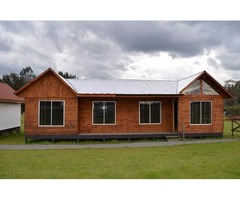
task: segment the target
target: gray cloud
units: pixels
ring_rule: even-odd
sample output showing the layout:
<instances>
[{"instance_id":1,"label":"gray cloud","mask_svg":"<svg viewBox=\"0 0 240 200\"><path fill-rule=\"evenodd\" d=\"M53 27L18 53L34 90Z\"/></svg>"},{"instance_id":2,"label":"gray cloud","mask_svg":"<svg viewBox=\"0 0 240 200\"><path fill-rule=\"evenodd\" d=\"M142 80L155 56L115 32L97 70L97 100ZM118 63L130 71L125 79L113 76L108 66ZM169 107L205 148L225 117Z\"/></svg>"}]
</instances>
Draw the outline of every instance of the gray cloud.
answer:
<instances>
[{"instance_id":1,"label":"gray cloud","mask_svg":"<svg viewBox=\"0 0 240 200\"><path fill-rule=\"evenodd\" d=\"M95 21L79 22L72 21L68 22L20 22L22 21L14 22L0 22L0 76L5 73L8 73L12 70L19 70L27 66L32 66L35 73L39 73L48 67L52 67L56 70L64 70L88 78L119 78L127 70L126 66L132 62L130 56L144 54L153 55L160 52L166 52L173 57L189 58L197 55L201 55L205 52L218 49L224 47L225 51L216 51L216 57L221 63L223 67L229 70L239 70L240 54L240 22L195 22L151 21L144 22L140 21L100 22ZM208 58L208 64L215 67L220 67L214 59ZM9 72L5 70L10 69Z\"/></svg>"},{"instance_id":2,"label":"gray cloud","mask_svg":"<svg viewBox=\"0 0 240 200\"><path fill-rule=\"evenodd\" d=\"M221 54L217 57L221 60L221 63L223 67L231 69L233 71L239 71L240 69L240 52L236 53L231 53Z\"/></svg>"},{"instance_id":3,"label":"gray cloud","mask_svg":"<svg viewBox=\"0 0 240 200\"><path fill-rule=\"evenodd\" d=\"M211 28L207 23L201 22L157 22L133 22L108 22L98 23L100 22L84 23L82 24L86 29L91 30L99 35L103 37L107 37L115 42L125 50L128 51L150 53L162 51L169 52L176 55L181 56L187 56L189 57L203 52L204 48L214 47L220 44L221 42L220 38L216 38L216 34L209 34L208 35L209 31L214 32L218 30Z\"/></svg>"}]
</instances>

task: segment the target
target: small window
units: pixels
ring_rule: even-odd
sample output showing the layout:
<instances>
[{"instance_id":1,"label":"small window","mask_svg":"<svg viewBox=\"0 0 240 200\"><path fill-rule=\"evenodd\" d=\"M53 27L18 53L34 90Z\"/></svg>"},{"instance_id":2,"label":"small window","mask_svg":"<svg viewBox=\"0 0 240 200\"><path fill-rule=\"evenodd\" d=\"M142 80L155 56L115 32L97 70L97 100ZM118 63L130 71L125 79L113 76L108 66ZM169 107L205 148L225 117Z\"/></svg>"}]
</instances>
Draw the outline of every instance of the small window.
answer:
<instances>
[{"instance_id":1,"label":"small window","mask_svg":"<svg viewBox=\"0 0 240 200\"><path fill-rule=\"evenodd\" d=\"M191 109L190 114L191 112L191 124L211 124L212 112L212 103L210 102L191 102L191 106L190 104Z\"/></svg>"},{"instance_id":2,"label":"small window","mask_svg":"<svg viewBox=\"0 0 240 200\"><path fill-rule=\"evenodd\" d=\"M42 126L63 126L64 124L64 101L40 101L39 104L39 125Z\"/></svg>"},{"instance_id":3,"label":"small window","mask_svg":"<svg viewBox=\"0 0 240 200\"><path fill-rule=\"evenodd\" d=\"M141 102L139 103L140 107L140 124L159 124L161 121L161 102L159 101L147 101L145 102Z\"/></svg>"},{"instance_id":4,"label":"small window","mask_svg":"<svg viewBox=\"0 0 240 200\"><path fill-rule=\"evenodd\" d=\"M104 101L100 101L98 102L93 102L93 124L115 124L115 118L116 102Z\"/></svg>"}]
</instances>

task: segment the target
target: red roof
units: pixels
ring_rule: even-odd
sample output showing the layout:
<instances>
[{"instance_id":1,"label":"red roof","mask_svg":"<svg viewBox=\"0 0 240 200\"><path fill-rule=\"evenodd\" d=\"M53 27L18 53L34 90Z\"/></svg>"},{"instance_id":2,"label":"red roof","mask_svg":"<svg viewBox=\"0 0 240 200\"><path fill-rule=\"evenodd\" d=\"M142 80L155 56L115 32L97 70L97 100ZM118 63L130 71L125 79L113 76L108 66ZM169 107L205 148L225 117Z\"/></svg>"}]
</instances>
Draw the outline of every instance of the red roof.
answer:
<instances>
[{"instance_id":1,"label":"red roof","mask_svg":"<svg viewBox=\"0 0 240 200\"><path fill-rule=\"evenodd\" d=\"M18 103L22 103L24 102L24 98L21 98L17 96L14 94L15 90L11 88L8 84L4 83L0 83L0 102L7 102Z\"/></svg>"}]
</instances>

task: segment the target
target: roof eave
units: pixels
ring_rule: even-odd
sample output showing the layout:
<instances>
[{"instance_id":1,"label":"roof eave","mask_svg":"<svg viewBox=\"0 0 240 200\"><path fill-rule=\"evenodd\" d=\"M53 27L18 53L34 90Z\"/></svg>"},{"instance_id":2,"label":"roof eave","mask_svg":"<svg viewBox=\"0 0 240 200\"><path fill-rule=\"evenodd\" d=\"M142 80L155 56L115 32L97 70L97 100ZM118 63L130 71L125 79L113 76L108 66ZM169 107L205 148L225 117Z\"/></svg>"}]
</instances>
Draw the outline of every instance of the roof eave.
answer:
<instances>
[{"instance_id":1,"label":"roof eave","mask_svg":"<svg viewBox=\"0 0 240 200\"><path fill-rule=\"evenodd\" d=\"M0 102L3 103L12 103L15 104L13 103L18 104L25 103L25 100L16 100L4 99L0 99Z\"/></svg>"},{"instance_id":2,"label":"roof eave","mask_svg":"<svg viewBox=\"0 0 240 200\"><path fill-rule=\"evenodd\" d=\"M233 97L222 85L209 74L205 71L203 72L205 72L202 76L204 77L202 78L206 80L206 77L203 76L206 75L208 79L209 78L210 78L211 82L212 80L215 85L212 85L213 88L218 92L225 98L233 98Z\"/></svg>"},{"instance_id":3,"label":"roof eave","mask_svg":"<svg viewBox=\"0 0 240 200\"><path fill-rule=\"evenodd\" d=\"M70 89L73 93L77 95L77 92L64 81L55 71L50 68L48 68L48 69L39 75L34 79L29 82L19 89L19 90L13 93L16 95L17 95L27 88L30 85L35 82L40 78L49 72L52 72L62 83Z\"/></svg>"},{"instance_id":4,"label":"roof eave","mask_svg":"<svg viewBox=\"0 0 240 200\"><path fill-rule=\"evenodd\" d=\"M86 93L84 94L77 94L77 97L179 97L184 95L182 94L90 94Z\"/></svg>"}]
</instances>

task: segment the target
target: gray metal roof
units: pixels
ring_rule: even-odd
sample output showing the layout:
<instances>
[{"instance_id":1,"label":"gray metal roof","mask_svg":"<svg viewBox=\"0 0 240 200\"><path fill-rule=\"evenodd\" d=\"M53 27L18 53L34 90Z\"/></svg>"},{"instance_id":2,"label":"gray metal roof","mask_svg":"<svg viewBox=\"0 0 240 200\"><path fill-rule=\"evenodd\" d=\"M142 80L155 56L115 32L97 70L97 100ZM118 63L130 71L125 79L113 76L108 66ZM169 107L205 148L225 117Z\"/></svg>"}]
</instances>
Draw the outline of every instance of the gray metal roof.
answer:
<instances>
[{"instance_id":1,"label":"gray metal roof","mask_svg":"<svg viewBox=\"0 0 240 200\"><path fill-rule=\"evenodd\" d=\"M115 80L95 79L91 80L85 79L66 79L66 80L71 87L79 94L109 94L132 95L148 95L153 94L151 95L165 94L169 95L170 94L176 94L177 90L177 81L154 80Z\"/></svg>"},{"instance_id":2,"label":"gray metal roof","mask_svg":"<svg viewBox=\"0 0 240 200\"><path fill-rule=\"evenodd\" d=\"M74 90L79 94L107 94L130 95L174 95L179 94L179 92L196 78L201 73L199 73L185 79L179 80L144 80L122 79L113 80L115 79L64 79L65 82Z\"/></svg>"}]
</instances>

